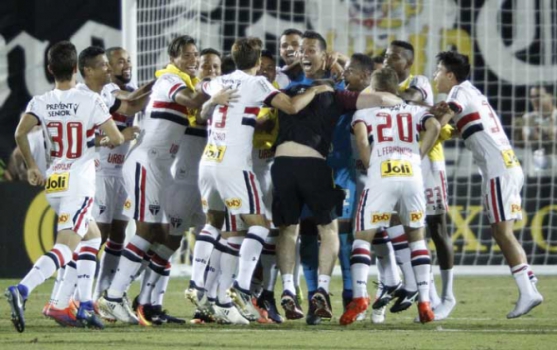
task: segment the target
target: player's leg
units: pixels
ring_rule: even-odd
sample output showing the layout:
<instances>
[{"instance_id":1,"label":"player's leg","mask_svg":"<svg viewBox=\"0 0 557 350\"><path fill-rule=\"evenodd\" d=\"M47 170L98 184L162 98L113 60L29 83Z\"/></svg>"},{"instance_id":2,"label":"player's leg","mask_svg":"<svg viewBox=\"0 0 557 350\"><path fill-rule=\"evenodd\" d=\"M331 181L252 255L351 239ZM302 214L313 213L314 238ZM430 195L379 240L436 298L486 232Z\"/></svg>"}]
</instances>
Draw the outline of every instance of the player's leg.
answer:
<instances>
[{"instance_id":1,"label":"player's leg","mask_svg":"<svg viewBox=\"0 0 557 350\"><path fill-rule=\"evenodd\" d=\"M303 269L303 274L305 279L308 292L308 302L309 304L306 316L306 323L309 325L318 325L321 321L321 317L315 315L315 309L312 304L311 300L318 287L319 250L319 234L315 220L311 215L308 208L304 207L299 227L299 250L300 263ZM293 277L296 278L296 273Z\"/></svg>"},{"instance_id":2,"label":"player's leg","mask_svg":"<svg viewBox=\"0 0 557 350\"><path fill-rule=\"evenodd\" d=\"M523 248L515 237L513 230L514 220L522 220L521 201L520 193L523 183L523 175L517 171L516 173L511 173L495 178L487 180L484 184L484 190L489 219L491 224L493 237L501 249L517 285L519 292L519 298L514 309L507 316L507 318L516 318L528 313L535 307L543 302L543 298L529 278L530 267L527 262L526 255Z\"/></svg>"}]
</instances>

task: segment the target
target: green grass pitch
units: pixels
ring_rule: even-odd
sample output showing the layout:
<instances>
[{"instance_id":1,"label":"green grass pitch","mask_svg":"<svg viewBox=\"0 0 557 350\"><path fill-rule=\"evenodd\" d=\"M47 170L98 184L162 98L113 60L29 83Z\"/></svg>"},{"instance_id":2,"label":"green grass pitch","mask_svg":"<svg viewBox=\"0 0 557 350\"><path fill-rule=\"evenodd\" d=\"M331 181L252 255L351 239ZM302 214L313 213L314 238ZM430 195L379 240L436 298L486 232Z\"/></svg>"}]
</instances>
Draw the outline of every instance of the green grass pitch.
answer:
<instances>
[{"instance_id":1,"label":"green grass pitch","mask_svg":"<svg viewBox=\"0 0 557 350\"><path fill-rule=\"evenodd\" d=\"M557 298L557 277L540 276L538 286L545 299L544 303L527 315L515 320L507 320L505 316L513 307L518 295L511 276L483 277L456 276L454 289L458 302L456 309L448 320L424 325L412 323L417 312L415 307L401 314L387 314L387 321L381 325L372 324L368 316L367 320L347 327L340 326L338 322L341 312L341 278L334 278L332 284L334 319L319 326L307 326L304 321L289 321L282 325L262 325L236 326L202 325L168 326L144 328L119 324L108 325L104 331L63 328L42 316L41 309L49 297L52 284L52 280L37 288L27 302L26 319L26 330L22 335L16 332L10 321L8 305L5 301L0 302L0 349L98 349L243 349L297 349L461 349L557 349L557 307L554 302ZM165 306L171 314L191 319L193 308L183 297L183 291L187 284L184 279L173 279L167 292ZM4 289L15 280L0 280L0 290ZM132 286L131 295L136 295L138 288L137 283ZM376 292L370 288L370 295Z\"/></svg>"}]
</instances>

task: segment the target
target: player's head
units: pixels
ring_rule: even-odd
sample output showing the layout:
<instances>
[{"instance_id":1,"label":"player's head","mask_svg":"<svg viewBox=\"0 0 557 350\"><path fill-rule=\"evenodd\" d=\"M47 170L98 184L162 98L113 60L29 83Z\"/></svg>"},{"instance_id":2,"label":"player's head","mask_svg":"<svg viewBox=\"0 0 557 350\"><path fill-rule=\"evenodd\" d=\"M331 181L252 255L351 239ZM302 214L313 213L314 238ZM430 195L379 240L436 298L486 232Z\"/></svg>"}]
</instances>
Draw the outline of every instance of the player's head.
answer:
<instances>
[{"instance_id":1,"label":"player's head","mask_svg":"<svg viewBox=\"0 0 557 350\"><path fill-rule=\"evenodd\" d=\"M221 74L224 75L229 74L235 71L236 70L236 66L233 59L231 55L225 55L222 59L221 70Z\"/></svg>"},{"instance_id":2,"label":"player's head","mask_svg":"<svg viewBox=\"0 0 557 350\"><path fill-rule=\"evenodd\" d=\"M446 51L444 52L440 52L437 56L437 69L434 75L434 82L438 91L441 93L449 93L452 87L461 83L468 79L471 67L467 56L454 51Z\"/></svg>"},{"instance_id":3,"label":"player's head","mask_svg":"<svg viewBox=\"0 0 557 350\"><path fill-rule=\"evenodd\" d=\"M111 76L112 70L109 64L103 48L96 46L91 46L80 52L78 63L80 72L85 81L101 85L105 85L111 82Z\"/></svg>"},{"instance_id":4,"label":"player's head","mask_svg":"<svg viewBox=\"0 0 557 350\"><path fill-rule=\"evenodd\" d=\"M296 60L300 51L303 33L299 30L292 28L290 28L283 31L280 37L280 56L284 61L286 65L292 65Z\"/></svg>"},{"instance_id":5,"label":"player's head","mask_svg":"<svg viewBox=\"0 0 557 350\"><path fill-rule=\"evenodd\" d=\"M398 89L398 76L395 70L389 67L384 67L384 68L374 71L371 76L371 87L374 91L383 92L388 92L396 94Z\"/></svg>"},{"instance_id":6,"label":"player's head","mask_svg":"<svg viewBox=\"0 0 557 350\"><path fill-rule=\"evenodd\" d=\"M367 55L360 53L354 53L346 63L344 69L343 77L346 85L346 89L350 91L361 91L365 89L370 83L370 78L373 71L373 60Z\"/></svg>"},{"instance_id":7,"label":"player's head","mask_svg":"<svg viewBox=\"0 0 557 350\"><path fill-rule=\"evenodd\" d=\"M191 77L195 77L196 75L199 63L199 55L194 38L187 35L183 35L177 37L172 40L168 47L167 52L170 58L171 63L175 65L179 70L186 73Z\"/></svg>"},{"instance_id":8,"label":"player's head","mask_svg":"<svg viewBox=\"0 0 557 350\"><path fill-rule=\"evenodd\" d=\"M403 41L396 40L392 41L386 51L383 64L395 70L399 76L399 79L401 79L407 75L409 71L412 66L414 59L414 49L411 43Z\"/></svg>"},{"instance_id":9,"label":"player's head","mask_svg":"<svg viewBox=\"0 0 557 350\"><path fill-rule=\"evenodd\" d=\"M70 41L60 41L52 46L48 51L48 70L54 77L57 82L71 81L74 75L77 71L77 52L75 47Z\"/></svg>"},{"instance_id":10,"label":"player's head","mask_svg":"<svg viewBox=\"0 0 557 350\"><path fill-rule=\"evenodd\" d=\"M384 67L384 56L382 55L372 56L373 65L373 69L374 71L380 69Z\"/></svg>"},{"instance_id":11,"label":"player's head","mask_svg":"<svg viewBox=\"0 0 557 350\"><path fill-rule=\"evenodd\" d=\"M302 68L307 77L311 77L323 68L326 58L327 45L325 39L317 32L309 30L303 33L301 51L302 59Z\"/></svg>"},{"instance_id":12,"label":"player's head","mask_svg":"<svg viewBox=\"0 0 557 350\"><path fill-rule=\"evenodd\" d=\"M553 93L551 87L540 85L536 85L538 86L533 86L529 89L529 93L530 101L534 110L536 111L551 112L555 108L554 106Z\"/></svg>"},{"instance_id":13,"label":"player's head","mask_svg":"<svg viewBox=\"0 0 557 350\"><path fill-rule=\"evenodd\" d=\"M265 76L270 83L274 82L276 78L276 63L273 54L268 50L263 49L261 53L261 64L259 72L258 70L258 75Z\"/></svg>"},{"instance_id":14,"label":"player's head","mask_svg":"<svg viewBox=\"0 0 557 350\"><path fill-rule=\"evenodd\" d=\"M208 77L213 78L221 75L221 56L220 52L214 49L210 48L205 48L200 53L199 65L198 78L203 79Z\"/></svg>"},{"instance_id":15,"label":"player's head","mask_svg":"<svg viewBox=\"0 0 557 350\"><path fill-rule=\"evenodd\" d=\"M259 38L251 37L244 37L236 40L232 47L231 52L232 58L238 70L246 70L250 69L255 68L259 69L262 46L262 42Z\"/></svg>"},{"instance_id":16,"label":"player's head","mask_svg":"<svg viewBox=\"0 0 557 350\"><path fill-rule=\"evenodd\" d=\"M132 66L130 57L128 53L124 48L120 47L113 47L106 49L106 55L110 66L112 70L112 81L117 84L122 85L128 84L131 80L132 76Z\"/></svg>"}]
</instances>

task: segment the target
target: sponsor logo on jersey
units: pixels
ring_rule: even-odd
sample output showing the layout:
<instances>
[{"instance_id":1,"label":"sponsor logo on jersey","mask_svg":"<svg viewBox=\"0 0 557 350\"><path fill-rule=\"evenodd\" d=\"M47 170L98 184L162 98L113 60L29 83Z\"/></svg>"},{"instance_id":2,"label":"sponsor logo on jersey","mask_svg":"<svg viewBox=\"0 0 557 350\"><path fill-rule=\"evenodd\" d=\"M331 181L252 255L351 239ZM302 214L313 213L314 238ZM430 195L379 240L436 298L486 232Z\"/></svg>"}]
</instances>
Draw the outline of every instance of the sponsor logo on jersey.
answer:
<instances>
[{"instance_id":1,"label":"sponsor logo on jersey","mask_svg":"<svg viewBox=\"0 0 557 350\"><path fill-rule=\"evenodd\" d=\"M371 217L371 221L372 223L385 222L390 221L391 215L390 213L379 213L375 212L377 213L372 213Z\"/></svg>"},{"instance_id":2,"label":"sponsor logo on jersey","mask_svg":"<svg viewBox=\"0 0 557 350\"><path fill-rule=\"evenodd\" d=\"M148 207L152 215L157 215L160 210L160 204L157 202L153 203L155 204L150 204Z\"/></svg>"},{"instance_id":3,"label":"sponsor logo on jersey","mask_svg":"<svg viewBox=\"0 0 557 350\"><path fill-rule=\"evenodd\" d=\"M226 207L227 207L230 209L237 209L241 207L242 203L241 199L237 198L231 198L225 200Z\"/></svg>"},{"instance_id":4,"label":"sponsor logo on jersey","mask_svg":"<svg viewBox=\"0 0 557 350\"><path fill-rule=\"evenodd\" d=\"M116 154L110 153L107 160L108 163L120 165L124 163L125 157L125 155L121 154Z\"/></svg>"},{"instance_id":5,"label":"sponsor logo on jersey","mask_svg":"<svg viewBox=\"0 0 557 350\"><path fill-rule=\"evenodd\" d=\"M60 216L58 218L58 223L63 223L61 224L68 222L69 218L69 214L67 213L62 213L64 214L60 214Z\"/></svg>"},{"instance_id":6,"label":"sponsor logo on jersey","mask_svg":"<svg viewBox=\"0 0 557 350\"><path fill-rule=\"evenodd\" d=\"M208 161L210 161L221 162L224 156L225 150L226 152L226 146L219 146L212 144L207 144L203 153L203 155L202 159Z\"/></svg>"},{"instance_id":7,"label":"sponsor logo on jersey","mask_svg":"<svg viewBox=\"0 0 557 350\"><path fill-rule=\"evenodd\" d=\"M512 214L519 213L523 210L522 209L520 205L518 204L511 204L511 212Z\"/></svg>"},{"instance_id":8,"label":"sponsor logo on jersey","mask_svg":"<svg viewBox=\"0 0 557 350\"><path fill-rule=\"evenodd\" d=\"M402 160L388 160L381 163L381 177L408 177L413 176L412 164L408 161Z\"/></svg>"},{"instance_id":9,"label":"sponsor logo on jersey","mask_svg":"<svg viewBox=\"0 0 557 350\"><path fill-rule=\"evenodd\" d=\"M126 209L130 209L131 207L131 200L129 199L127 199L124 204L124 208Z\"/></svg>"},{"instance_id":10,"label":"sponsor logo on jersey","mask_svg":"<svg viewBox=\"0 0 557 350\"><path fill-rule=\"evenodd\" d=\"M421 211L415 211L410 213L410 221L413 222L419 222L423 217L423 212Z\"/></svg>"},{"instance_id":11,"label":"sponsor logo on jersey","mask_svg":"<svg viewBox=\"0 0 557 350\"><path fill-rule=\"evenodd\" d=\"M69 179L70 175L68 171L63 173L54 173L50 175L46 182L46 193L54 193L67 191L69 187Z\"/></svg>"},{"instance_id":12,"label":"sponsor logo on jersey","mask_svg":"<svg viewBox=\"0 0 557 350\"><path fill-rule=\"evenodd\" d=\"M512 149L507 150L501 151L505 166L508 168L517 167L515 166L520 166L520 163L517 157Z\"/></svg>"}]
</instances>

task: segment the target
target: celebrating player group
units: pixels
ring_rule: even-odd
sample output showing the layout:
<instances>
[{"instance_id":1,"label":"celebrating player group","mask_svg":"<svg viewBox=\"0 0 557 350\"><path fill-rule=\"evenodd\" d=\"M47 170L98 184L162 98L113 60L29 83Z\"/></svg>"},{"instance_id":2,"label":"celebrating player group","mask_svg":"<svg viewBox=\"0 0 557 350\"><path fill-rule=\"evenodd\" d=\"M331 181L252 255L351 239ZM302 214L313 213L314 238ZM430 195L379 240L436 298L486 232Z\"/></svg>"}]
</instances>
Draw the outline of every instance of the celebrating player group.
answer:
<instances>
[{"instance_id":1,"label":"celebrating player group","mask_svg":"<svg viewBox=\"0 0 557 350\"><path fill-rule=\"evenodd\" d=\"M453 291L453 245L447 223L448 204L443 141L461 137L482 173L482 195L494 238L504 254L519 291L519 299L507 319L525 315L544 301L523 249L513 234L513 222L521 219L522 168L489 100L471 84L468 57L453 51L439 52L434 80L436 90L447 98L436 104L428 77L410 74L414 58L414 46L404 41L391 41L382 61L357 52L349 56L327 50L327 43L318 32L287 29L280 35L280 57L285 66L278 67L272 53L264 48L260 38L237 38L228 57L211 48L200 50L191 36L178 36L167 45L168 64L153 73L153 80L139 88L131 83L131 60L125 48L88 47L78 54L74 45L64 40L49 48L48 71L55 77L55 89L31 99L14 135L26 164L30 185L44 186L48 202L58 217L55 247L38 259L23 280L5 291L15 329L22 333L25 328L24 304L35 288L57 272L56 283L42 313L62 326L103 329L108 321L148 326L186 322L163 311L164 294L168 285L172 255L180 248L185 231L195 232L191 279L184 295L196 308L192 323L216 322L223 324L276 323L303 318L311 326L333 317L329 285L337 257L343 274L342 310L335 310L342 326L365 319L368 308L373 323L385 323L386 309L397 314L417 304L416 322L424 323L447 319L457 304ZM436 291L425 233L426 225L436 248L442 279L441 294ZM32 153L28 136L38 125L44 133L47 168ZM378 288L370 298L367 279L374 256L378 272ZM130 296L127 290L136 279L141 285L139 296ZM280 271L283 294L275 298L275 285ZM135 233L125 242L129 220L134 220ZM300 288L300 268L306 281L307 294ZM96 283L97 257L101 261ZM84 83L76 83L78 71ZM104 243L104 254L97 256Z\"/></svg>"}]
</instances>

